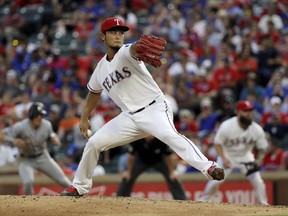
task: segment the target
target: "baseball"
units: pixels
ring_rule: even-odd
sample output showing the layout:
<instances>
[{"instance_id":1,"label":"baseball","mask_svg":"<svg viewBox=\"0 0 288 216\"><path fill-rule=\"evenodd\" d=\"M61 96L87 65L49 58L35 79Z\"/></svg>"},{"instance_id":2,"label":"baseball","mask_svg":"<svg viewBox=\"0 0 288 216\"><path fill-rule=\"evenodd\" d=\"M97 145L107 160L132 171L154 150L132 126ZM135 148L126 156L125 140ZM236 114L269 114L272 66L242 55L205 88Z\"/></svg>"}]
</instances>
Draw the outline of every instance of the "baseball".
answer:
<instances>
[{"instance_id":1,"label":"baseball","mask_svg":"<svg viewBox=\"0 0 288 216\"><path fill-rule=\"evenodd\" d=\"M89 128L87 131L88 138L89 137L90 138L92 134L92 132Z\"/></svg>"},{"instance_id":2,"label":"baseball","mask_svg":"<svg viewBox=\"0 0 288 216\"><path fill-rule=\"evenodd\" d=\"M165 58L161 58L161 60L160 60L162 64L163 65L167 63L167 59Z\"/></svg>"}]
</instances>

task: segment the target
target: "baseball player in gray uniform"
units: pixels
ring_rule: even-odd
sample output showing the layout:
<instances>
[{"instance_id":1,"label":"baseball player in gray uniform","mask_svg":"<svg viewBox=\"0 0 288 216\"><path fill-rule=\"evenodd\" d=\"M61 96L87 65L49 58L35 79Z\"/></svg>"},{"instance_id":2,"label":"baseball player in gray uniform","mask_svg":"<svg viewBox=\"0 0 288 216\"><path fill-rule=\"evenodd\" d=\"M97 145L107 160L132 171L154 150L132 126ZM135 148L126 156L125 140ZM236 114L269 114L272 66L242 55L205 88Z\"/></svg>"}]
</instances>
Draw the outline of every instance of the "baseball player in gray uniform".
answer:
<instances>
[{"instance_id":1,"label":"baseball player in gray uniform","mask_svg":"<svg viewBox=\"0 0 288 216\"><path fill-rule=\"evenodd\" d=\"M68 177L66 177L63 171L56 162L50 155L47 149L47 144L48 140L51 144L58 145L62 145L57 135L53 131L51 123L47 120L43 118L46 114L46 110L44 110L44 106L41 102L36 102L31 105L28 111L28 118L20 121L11 126L8 131L5 135L4 140L10 142L19 149L19 156L17 159L17 165L20 177L21 177L23 185L23 190L24 194L29 195L35 194L34 193L33 185L34 181L34 169L41 171L63 187L65 188L69 186L71 182Z\"/></svg>"},{"instance_id":2,"label":"baseball player in gray uniform","mask_svg":"<svg viewBox=\"0 0 288 216\"><path fill-rule=\"evenodd\" d=\"M146 67L145 62L155 67L161 66L161 57L164 51L166 43L164 39L149 35L144 35L137 41L132 44L124 44L124 33L129 29L120 18L111 17L103 21L101 25L101 38L105 44L107 53L99 62L94 71L89 81L87 86L89 90L80 120L80 129L83 136L89 138L84 150L81 160L75 174L72 185L64 190L60 195L73 196L78 196L86 193L92 188L92 174L98 161L100 152L122 145L130 143L134 141L151 135L170 146L182 159L202 172L207 178L211 179L220 180L224 178L224 170L213 161L209 161L201 152L192 141L177 132L173 123L173 114L170 104ZM90 138L89 135L90 128L89 115L95 108L100 98L101 91L105 91L114 102L121 108L122 112L99 129Z\"/></svg>"},{"instance_id":3,"label":"baseball player in gray uniform","mask_svg":"<svg viewBox=\"0 0 288 216\"><path fill-rule=\"evenodd\" d=\"M253 105L248 101L242 100L237 103L236 108L237 115L223 122L217 131L214 140L214 146L219 156L217 162L220 165L224 167L226 176L228 176L235 168L245 175L252 185L255 191L256 198L260 204L268 205L267 201L265 185L262 179L259 171L259 167L265 155L268 144L264 131L260 125L253 121ZM207 184L202 196L199 201L211 201L213 197L217 192L219 187L224 181L224 180L218 182L214 181L209 181ZM257 148L256 160L253 153L253 152L254 148Z\"/></svg>"}]
</instances>

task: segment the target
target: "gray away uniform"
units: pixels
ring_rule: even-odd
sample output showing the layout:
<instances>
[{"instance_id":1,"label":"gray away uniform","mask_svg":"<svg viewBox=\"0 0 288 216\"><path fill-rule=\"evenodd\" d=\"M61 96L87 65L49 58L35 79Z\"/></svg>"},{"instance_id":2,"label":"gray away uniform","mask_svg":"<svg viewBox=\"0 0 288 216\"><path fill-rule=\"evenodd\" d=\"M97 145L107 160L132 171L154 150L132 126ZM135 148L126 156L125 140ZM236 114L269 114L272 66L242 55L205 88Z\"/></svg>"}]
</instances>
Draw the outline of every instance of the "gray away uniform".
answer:
<instances>
[{"instance_id":1,"label":"gray away uniform","mask_svg":"<svg viewBox=\"0 0 288 216\"><path fill-rule=\"evenodd\" d=\"M18 171L23 183L23 190L24 194L29 195L34 194L33 184L34 182L34 169L38 170L48 176L63 187L67 187L72 183L65 175L63 171L53 158L50 155L47 149L47 142L50 138L53 133L52 125L48 120L43 119L41 124L39 128L33 129L30 125L29 119L25 119L18 122L10 128L8 136L10 140L17 138L25 140L25 147L19 149L19 156L17 160Z\"/></svg>"}]
</instances>

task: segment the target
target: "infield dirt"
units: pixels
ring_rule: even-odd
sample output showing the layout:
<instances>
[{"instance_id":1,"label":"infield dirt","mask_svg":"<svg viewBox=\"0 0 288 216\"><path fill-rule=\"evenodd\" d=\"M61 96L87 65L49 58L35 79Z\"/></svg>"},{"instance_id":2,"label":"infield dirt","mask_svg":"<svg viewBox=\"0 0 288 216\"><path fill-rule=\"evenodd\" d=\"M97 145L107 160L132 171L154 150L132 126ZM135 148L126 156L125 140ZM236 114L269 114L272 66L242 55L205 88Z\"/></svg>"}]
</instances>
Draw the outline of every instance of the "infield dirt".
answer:
<instances>
[{"instance_id":1,"label":"infield dirt","mask_svg":"<svg viewBox=\"0 0 288 216\"><path fill-rule=\"evenodd\" d=\"M288 206L271 206L249 205L217 203L205 203L189 201L160 200L150 199L129 198L115 197L91 196L85 196L77 198L73 197L49 196L30 196L0 195L0 215L3 216L27 216L71 216L102 215L109 216L107 215L144 216L166 215L173 216L245 216L262 216L266 215L275 216L288 216Z\"/></svg>"}]
</instances>

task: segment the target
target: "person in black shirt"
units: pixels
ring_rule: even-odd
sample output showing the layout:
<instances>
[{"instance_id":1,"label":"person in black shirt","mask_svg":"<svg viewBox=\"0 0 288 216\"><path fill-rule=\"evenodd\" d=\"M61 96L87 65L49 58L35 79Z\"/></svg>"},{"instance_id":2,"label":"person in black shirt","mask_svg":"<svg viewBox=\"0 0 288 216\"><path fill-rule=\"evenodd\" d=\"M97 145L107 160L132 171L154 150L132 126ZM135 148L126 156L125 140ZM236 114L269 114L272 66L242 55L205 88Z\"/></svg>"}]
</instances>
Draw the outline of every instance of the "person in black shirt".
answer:
<instances>
[{"instance_id":1,"label":"person in black shirt","mask_svg":"<svg viewBox=\"0 0 288 216\"><path fill-rule=\"evenodd\" d=\"M145 171L152 167L158 171L164 176L172 195L175 200L187 200L183 187L177 176L174 171L176 165L175 156L172 150L165 144L152 136L142 139L136 141L129 144L128 149L127 170L123 172L123 178L120 184L117 192L117 196L129 197L136 181L139 175Z\"/></svg>"}]
</instances>

